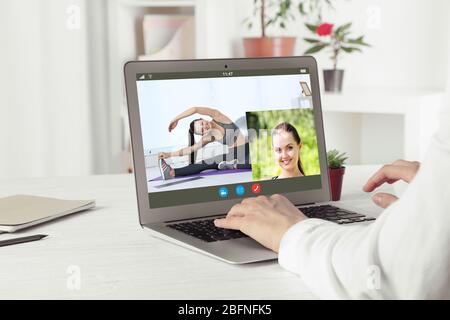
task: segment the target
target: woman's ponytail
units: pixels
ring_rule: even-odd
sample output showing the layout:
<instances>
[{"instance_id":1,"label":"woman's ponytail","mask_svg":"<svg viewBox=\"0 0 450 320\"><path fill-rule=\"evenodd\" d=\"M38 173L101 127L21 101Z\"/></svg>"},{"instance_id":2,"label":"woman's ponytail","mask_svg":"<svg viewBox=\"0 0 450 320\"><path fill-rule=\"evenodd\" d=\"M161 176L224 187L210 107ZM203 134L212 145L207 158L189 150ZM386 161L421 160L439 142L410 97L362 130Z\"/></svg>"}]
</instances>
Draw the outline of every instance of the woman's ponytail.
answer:
<instances>
[{"instance_id":1,"label":"woman's ponytail","mask_svg":"<svg viewBox=\"0 0 450 320\"><path fill-rule=\"evenodd\" d=\"M298 161L297 165L298 163L298 167L303 176L305 176L305 175L302 165L300 157L300 154L298 160Z\"/></svg>"},{"instance_id":2,"label":"woman's ponytail","mask_svg":"<svg viewBox=\"0 0 450 320\"><path fill-rule=\"evenodd\" d=\"M189 147L193 146L195 143L195 138L194 134L195 130L194 126L196 121L200 120L202 119L195 119L190 123L188 133L188 143ZM194 165L196 156L195 152L191 152L190 155L189 163Z\"/></svg>"}]
</instances>

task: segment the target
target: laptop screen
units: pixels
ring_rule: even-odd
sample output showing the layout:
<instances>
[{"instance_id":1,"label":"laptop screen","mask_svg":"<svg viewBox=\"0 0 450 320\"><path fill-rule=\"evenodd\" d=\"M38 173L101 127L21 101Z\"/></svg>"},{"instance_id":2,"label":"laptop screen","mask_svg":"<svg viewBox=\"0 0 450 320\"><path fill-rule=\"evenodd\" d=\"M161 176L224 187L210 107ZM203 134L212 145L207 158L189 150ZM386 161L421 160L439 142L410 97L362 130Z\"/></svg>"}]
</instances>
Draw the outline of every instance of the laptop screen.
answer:
<instances>
[{"instance_id":1,"label":"laptop screen","mask_svg":"<svg viewBox=\"0 0 450 320\"><path fill-rule=\"evenodd\" d=\"M316 127L309 72L307 68L293 69L214 71L181 73L141 73L136 75L139 110L150 208L158 208L275 194L321 189L321 177Z\"/></svg>"}]
</instances>

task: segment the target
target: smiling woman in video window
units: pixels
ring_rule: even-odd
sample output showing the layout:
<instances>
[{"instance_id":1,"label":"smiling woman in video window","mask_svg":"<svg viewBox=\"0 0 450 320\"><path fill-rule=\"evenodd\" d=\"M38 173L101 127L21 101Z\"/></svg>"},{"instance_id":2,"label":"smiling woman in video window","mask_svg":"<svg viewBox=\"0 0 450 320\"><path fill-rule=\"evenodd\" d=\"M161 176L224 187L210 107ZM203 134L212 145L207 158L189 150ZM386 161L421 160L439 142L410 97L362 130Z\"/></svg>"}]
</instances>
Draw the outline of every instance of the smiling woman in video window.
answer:
<instances>
[{"instance_id":1,"label":"smiling woman in video window","mask_svg":"<svg viewBox=\"0 0 450 320\"><path fill-rule=\"evenodd\" d=\"M275 127L272 132L272 145L276 164L281 168L281 174L272 178L274 180L284 178L300 177L305 175L300 157L300 152L302 145L300 136L296 128L288 122L282 122Z\"/></svg>"},{"instance_id":2,"label":"smiling woman in video window","mask_svg":"<svg viewBox=\"0 0 450 320\"><path fill-rule=\"evenodd\" d=\"M314 111L309 108L295 108L293 109L284 109L257 111L253 111L247 112L247 126L251 133L250 142L250 152L252 160L252 177L254 181L263 180L275 180L287 178L293 178L318 175L320 174L320 167L316 132L314 121Z\"/></svg>"}]
</instances>

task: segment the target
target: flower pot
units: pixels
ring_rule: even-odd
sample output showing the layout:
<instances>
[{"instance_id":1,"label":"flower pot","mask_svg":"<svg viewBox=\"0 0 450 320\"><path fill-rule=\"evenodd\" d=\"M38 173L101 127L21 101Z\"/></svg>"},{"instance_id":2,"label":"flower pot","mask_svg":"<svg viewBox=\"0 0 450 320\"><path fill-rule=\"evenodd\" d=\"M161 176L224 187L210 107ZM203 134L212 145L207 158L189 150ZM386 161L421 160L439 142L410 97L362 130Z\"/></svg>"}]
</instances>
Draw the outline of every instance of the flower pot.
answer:
<instances>
[{"instance_id":1,"label":"flower pot","mask_svg":"<svg viewBox=\"0 0 450 320\"><path fill-rule=\"evenodd\" d=\"M294 51L296 39L295 37L258 37L256 38L244 38L243 40L245 52L245 57L271 57L290 56L294 56Z\"/></svg>"},{"instance_id":2,"label":"flower pot","mask_svg":"<svg viewBox=\"0 0 450 320\"><path fill-rule=\"evenodd\" d=\"M324 81L325 89L326 92L341 92L342 90L342 86L344 74L344 70L338 69L332 69L330 70L323 70Z\"/></svg>"},{"instance_id":3,"label":"flower pot","mask_svg":"<svg viewBox=\"0 0 450 320\"><path fill-rule=\"evenodd\" d=\"M328 168L329 172L330 185L332 198L332 201L339 201L341 197L342 186L343 182L343 178L345 171L345 167L340 167L342 168Z\"/></svg>"}]
</instances>

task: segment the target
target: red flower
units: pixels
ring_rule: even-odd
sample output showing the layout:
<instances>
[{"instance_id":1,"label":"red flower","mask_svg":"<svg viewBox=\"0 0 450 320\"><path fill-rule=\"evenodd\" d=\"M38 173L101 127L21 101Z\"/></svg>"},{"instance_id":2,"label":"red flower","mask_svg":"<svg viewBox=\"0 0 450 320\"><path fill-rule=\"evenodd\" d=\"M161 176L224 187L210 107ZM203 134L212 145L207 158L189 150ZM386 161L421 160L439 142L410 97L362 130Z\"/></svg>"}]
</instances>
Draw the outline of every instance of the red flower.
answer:
<instances>
[{"instance_id":1,"label":"red flower","mask_svg":"<svg viewBox=\"0 0 450 320\"><path fill-rule=\"evenodd\" d=\"M332 33L333 25L333 24L326 23L322 23L317 27L316 32L319 36L327 36L331 34Z\"/></svg>"}]
</instances>

